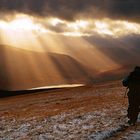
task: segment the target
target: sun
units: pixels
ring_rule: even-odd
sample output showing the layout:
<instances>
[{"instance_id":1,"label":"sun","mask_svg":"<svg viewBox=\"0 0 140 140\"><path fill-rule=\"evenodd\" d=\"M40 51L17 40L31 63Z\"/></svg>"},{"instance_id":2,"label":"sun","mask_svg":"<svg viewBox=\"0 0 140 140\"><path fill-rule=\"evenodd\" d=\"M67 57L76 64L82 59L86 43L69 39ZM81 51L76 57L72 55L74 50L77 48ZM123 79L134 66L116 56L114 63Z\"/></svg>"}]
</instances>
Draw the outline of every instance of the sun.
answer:
<instances>
[{"instance_id":1,"label":"sun","mask_svg":"<svg viewBox=\"0 0 140 140\"><path fill-rule=\"evenodd\" d=\"M0 25L1 43L4 44L9 44L11 46L18 47L22 48L27 49L38 48L36 49L40 48L35 46L40 46L36 38L37 34L43 33L48 31L47 30L43 28L44 27L40 24L35 22L35 20L31 17L27 15L21 14L17 14L15 17L10 19L10 17L7 21L3 20L0 20Z\"/></svg>"},{"instance_id":2,"label":"sun","mask_svg":"<svg viewBox=\"0 0 140 140\"><path fill-rule=\"evenodd\" d=\"M21 14L17 14L19 15L16 15L14 19L8 21L0 20L0 28L4 30L13 31L34 31L43 32L44 30L43 26L41 24L37 23L35 23L33 19L31 19L33 18L27 15Z\"/></svg>"},{"instance_id":3,"label":"sun","mask_svg":"<svg viewBox=\"0 0 140 140\"><path fill-rule=\"evenodd\" d=\"M16 30L38 30L39 28L39 27L33 24L32 20L26 17L27 18L23 17L25 18L20 18L13 21L9 23L8 23L10 28Z\"/></svg>"}]
</instances>

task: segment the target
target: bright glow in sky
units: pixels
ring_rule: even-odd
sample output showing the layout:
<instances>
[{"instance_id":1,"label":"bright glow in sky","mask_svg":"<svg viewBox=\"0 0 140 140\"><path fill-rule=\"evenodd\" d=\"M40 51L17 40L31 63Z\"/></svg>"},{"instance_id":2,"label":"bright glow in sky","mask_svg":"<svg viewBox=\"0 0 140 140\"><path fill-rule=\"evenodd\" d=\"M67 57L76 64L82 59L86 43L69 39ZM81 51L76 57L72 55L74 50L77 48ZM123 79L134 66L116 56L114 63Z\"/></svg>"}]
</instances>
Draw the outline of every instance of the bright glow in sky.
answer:
<instances>
[{"instance_id":1,"label":"bright glow in sky","mask_svg":"<svg viewBox=\"0 0 140 140\"><path fill-rule=\"evenodd\" d=\"M13 19L8 21L0 20L0 28L4 30L14 30L31 31L35 31L39 33L46 33L57 34L67 36L73 36L77 37L84 36L88 36L97 35L106 36L118 37L127 35L132 34L140 34L140 25L136 23L126 21L116 20L107 19L107 18L99 20L97 19L93 19L95 20L90 19L86 20L87 19L82 20L78 20L71 22L66 21L56 18L40 19L42 18L33 17L23 14L16 14Z\"/></svg>"},{"instance_id":2,"label":"bright glow in sky","mask_svg":"<svg viewBox=\"0 0 140 140\"><path fill-rule=\"evenodd\" d=\"M85 29L88 27L89 22L87 21L82 20L78 20L76 21L71 23L67 23L67 27L73 30L76 30L80 32L80 30Z\"/></svg>"},{"instance_id":3,"label":"bright glow in sky","mask_svg":"<svg viewBox=\"0 0 140 140\"><path fill-rule=\"evenodd\" d=\"M127 35L132 34L140 34L140 26L139 24L126 21L116 20L105 19L103 20L96 20L95 23L95 28L93 30L98 33L100 34L113 36L114 37L118 37Z\"/></svg>"},{"instance_id":4,"label":"bright glow in sky","mask_svg":"<svg viewBox=\"0 0 140 140\"><path fill-rule=\"evenodd\" d=\"M7 30L37 30L35 31L39 30L38 31L42 29L41 25L36 25L32 20L30 17L22 15L21 17L17 16L16 18L9 22L4 21L0 20L0 28Z\"/></svg>"},{"instance_id":5,"label":"bright glow in sky","mask_svg":"<svg viewBox=\"0 0 140 140\"><path fill-rule=\"evenodd\" d=\"M57 18L51 18L47 21L54 26L58 26L56 25L63 23L61 24L66 23L64 21Z\"/></svg>"}]
</instances>

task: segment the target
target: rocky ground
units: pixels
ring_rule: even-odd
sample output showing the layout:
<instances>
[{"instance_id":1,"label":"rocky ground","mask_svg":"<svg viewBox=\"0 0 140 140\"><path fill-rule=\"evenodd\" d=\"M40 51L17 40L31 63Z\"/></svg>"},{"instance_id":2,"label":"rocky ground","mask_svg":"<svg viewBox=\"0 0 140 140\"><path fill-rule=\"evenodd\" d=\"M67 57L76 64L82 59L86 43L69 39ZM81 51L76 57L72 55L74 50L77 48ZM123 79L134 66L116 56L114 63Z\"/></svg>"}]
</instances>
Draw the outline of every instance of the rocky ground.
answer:
<instances>
[{"instance_id":1,"label":"rocky ground","mask_svg":"<svg viewBox=\"0 0 140 140\"><path fill-rule=\"evenodd\" d=\"M128 126L126 122L127 122L126 112L127 106L127 98L124 98L125 88L123 88L119 82L114 82L112 83L108 83L103 85L89 86L80 87L76 88L64 89L55 90L51 92L44 92L33 94L4 98L0 99L0 140L64 140L101 140L105 139L114 140L140 140L140 116L136 126Z\"/></svg>"}]
</instances>

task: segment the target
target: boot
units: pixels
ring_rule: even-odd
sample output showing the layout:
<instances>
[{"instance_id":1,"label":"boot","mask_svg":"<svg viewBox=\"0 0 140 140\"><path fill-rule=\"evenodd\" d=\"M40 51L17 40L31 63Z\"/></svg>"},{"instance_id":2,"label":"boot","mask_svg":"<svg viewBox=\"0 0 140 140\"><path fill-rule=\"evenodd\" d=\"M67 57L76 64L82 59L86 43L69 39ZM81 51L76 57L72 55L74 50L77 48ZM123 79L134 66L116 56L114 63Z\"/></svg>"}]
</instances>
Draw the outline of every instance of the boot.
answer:
<instances>
[{"instance_id":1,"label":"boot","mask_svg":"<svg viewBox=\"0 0 140 140\"><path fill-rule=\"evenodd\" d=\"M133 126L137 123L136 122L129 120L128 119L128 124L132 126Z\"/></svg>"}]
</instances>

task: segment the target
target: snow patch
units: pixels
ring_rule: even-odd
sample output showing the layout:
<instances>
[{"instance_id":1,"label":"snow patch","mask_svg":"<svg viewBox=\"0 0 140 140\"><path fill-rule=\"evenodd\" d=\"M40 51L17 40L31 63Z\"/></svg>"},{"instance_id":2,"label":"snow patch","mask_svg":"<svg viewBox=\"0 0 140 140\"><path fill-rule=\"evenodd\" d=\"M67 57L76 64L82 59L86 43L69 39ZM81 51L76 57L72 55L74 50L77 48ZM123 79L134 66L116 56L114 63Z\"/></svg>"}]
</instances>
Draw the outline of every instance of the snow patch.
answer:
<instances>
[{"instance_id":1,"label":"snow patch","mask_svg":"<svg viewBox=\"0 0 140 140\"><path fill-rule=\"evenodd\" d=\"M137 132L129 136L128 140L140 140L140 131L137 131Z\"/></svg>"},{"instance_id":2,"label":"snow patch","mask_svg":"<svg viewBox=\"0 0 140 140\"><path fill-rule=\"evenodd\" d=\"M89 136L89 140L102 140L107 139L111 137L115 136L115 134L126 129L126 127L129 127L126 125L121 125L117 128L114 128L110 130L100 131L96 133L94 133Z\"/></svg>"}]
</instances>

